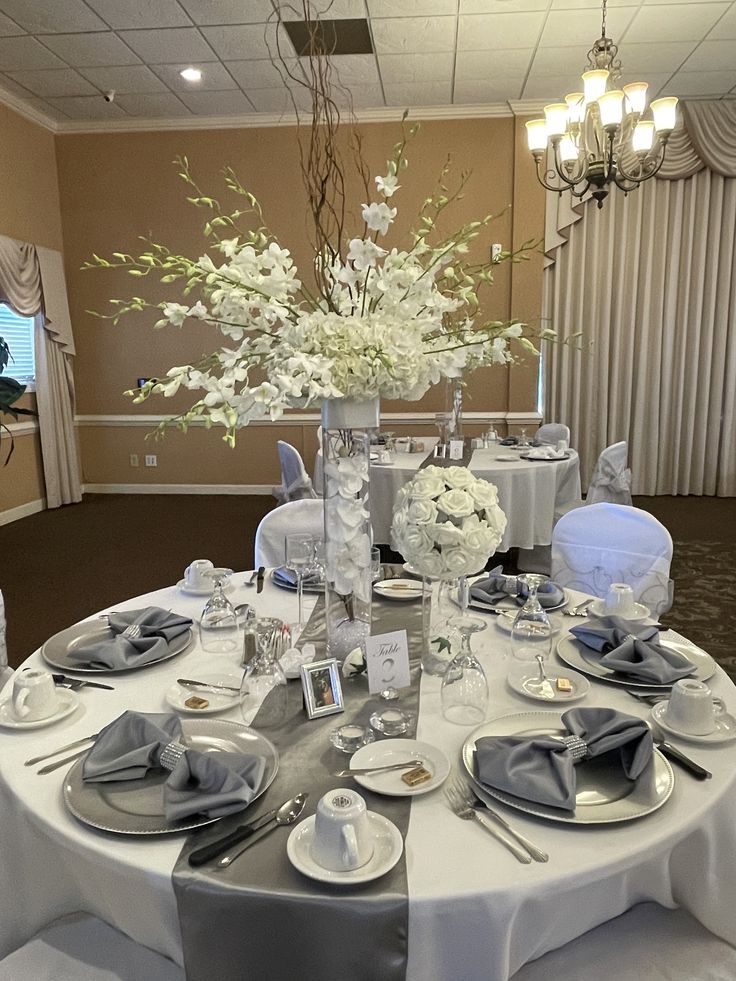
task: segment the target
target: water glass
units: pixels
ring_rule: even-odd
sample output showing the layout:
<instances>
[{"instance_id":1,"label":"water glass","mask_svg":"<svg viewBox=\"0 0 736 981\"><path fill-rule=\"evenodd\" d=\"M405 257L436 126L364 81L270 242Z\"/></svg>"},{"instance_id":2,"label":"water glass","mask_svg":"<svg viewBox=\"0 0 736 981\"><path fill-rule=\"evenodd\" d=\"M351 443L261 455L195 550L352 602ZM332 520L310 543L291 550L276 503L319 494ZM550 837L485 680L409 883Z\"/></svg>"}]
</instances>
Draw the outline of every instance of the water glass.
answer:
<instances>
[{"instance_id":1,"label":"water glass","mask_svg":"<svg viewBox=\"0 0 736 981\"><path fill-rule=\"evenodd\" d=\"M255 622L256 656L246 665L240 689L240 706L245 723L253 726L255 719L258 728L274 727L284 722L287 714L287 679L278 659L280 650L283 622L276 618L260 618Z\"/></svg>"},{"instance_id":2,"label":"water glass","mask_svg":"<svg viewBox=\"0 0 736 981\"><path fill-rule=\"evenodd\" d=\"M304 626L303 611L303 578L313 560L314 552L314 541L312 536L304 534L291 534L286 536L286 567L296 574L297 582L298 604L298 618L297 631L301 632Z\"/></svg>"},{"instance_id":3,"label":"water glass","mask_svg":"<svg viewBox=\"0 0 736 981\"><path fill-rule=\"evenodd\" d=\"M442 715L449 721L461 725L478 725L485 720L488 708L489 694L486 676L482 666L471 650L470 639L473 633L477 632L475 621L471 619L460 624L461 642L461 649L448 665L443 678L441 690Z\"/></svg>"},{"instance_id":4,"label":"water glass","mask_svg":"<svg viewBox=\"0 0 736 981\"><path fill-rule=\"evenodd\" d=\"M227 578L223 575L212 578L214 582L214 590L201 615L199 627L201 645L204 651L214 653L228 653L238 651L241 644L237 612L224 594L224 585Z\"/></svg>"},{"instance_id":5,"label":"water glass","mask_svg":"<svg viewBox=\"0 0 736 981\"><path fill-rule=\"evenodd\" d=\"M519 577L519 581L526 584L528 591L527 599L515 618L511 633L511 645L512 655L517 664L512 670L518 673L521 668L525 676L533 676L539 681L540 689L543 684L540 667L550 656L552 629L548 615L539 602L537 594L538 588L548 580L544 575L527 574Z\"/></svg>"},{"instance_id":6,"label":"water glass","mask_svg":"<svg viewBox=\"0 0 736 981\"><path fill-rule=\"evenodd\" d=\"M383 568L381 558L380 548L377 546L371 546L371 568L372 582L377 582L383 578Z\"/></svg>"}]
</instances>

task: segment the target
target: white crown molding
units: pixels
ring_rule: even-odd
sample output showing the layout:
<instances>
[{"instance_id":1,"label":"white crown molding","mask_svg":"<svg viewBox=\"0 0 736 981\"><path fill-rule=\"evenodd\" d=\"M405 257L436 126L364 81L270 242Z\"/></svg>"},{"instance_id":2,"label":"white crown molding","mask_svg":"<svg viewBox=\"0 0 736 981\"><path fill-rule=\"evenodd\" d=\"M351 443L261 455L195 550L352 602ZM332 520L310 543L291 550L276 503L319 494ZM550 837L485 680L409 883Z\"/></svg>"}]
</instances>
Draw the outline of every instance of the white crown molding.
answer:
<instances>
[{"instance_id":1,"label":"white crown molding","mask_svg":"<svg viewBox=\"0 0 736 981\"><path fill-rule=\"evenodd\" d=\"M241 485L221 484L103 484L87 483L83 487L83 493L118 494L185 495L227 495L272 496L272 484L245 484Z\"/></svg>"},{"instance_id":2,"label":"white crown molding","mask_svg":"<svg viewBox=\"0 0 736 981\"><path fill-rule=\"evenodd\" d=\"M22 116L52 132L56 132L58 128L56 121L31 105L25 102L3 88L0 83L0 102L13 110Z\"/></svg>"},{"instance_id":3,"label":"white crown molding","mask_svg":"<svg viewBox=\"0 0 736 981\"><path fill-rule=\"evenodd\" d=\"M33 420L19 422L9 423L5 426L10 432L14 438L17 437L29 435L38 432L39 427L37 421Z\"/></svg>"},{"instance_id":4,"label":"white crown molding","mask_svg":"<svg viewBox=\"0 0 736 981\"><path fill-rule=\"evenodd\" d=\"M8 524L31 515L42 511L46 509L46 499L34 500L4 511L0 511L0 526Z\"/></svg>"},{"instance_id":5,"label":"white crown molding","mask_svg":"<svg viewBox=\"0 0 736 981\"><path fill-rule=\"evenodd\" d=\"M77 415L74 423L80 427L116 428L118 427L155 428L170 417L163 415L124 415ZM532 423L541 421L542 415L538 412L532 410L525 412L463 411L463 419L467 422L506 422L512 424ZM293 412L273 421L267 419L251 422L250 426L274 426L279 427L299 425L309 425L318 426L321 422L321 415L317 412ZM419 424L434 424L435 412L381 412L382 423ZM197 420L190 423L190 427L204 427L204 421Z\"/></svg>"}]
</instances>

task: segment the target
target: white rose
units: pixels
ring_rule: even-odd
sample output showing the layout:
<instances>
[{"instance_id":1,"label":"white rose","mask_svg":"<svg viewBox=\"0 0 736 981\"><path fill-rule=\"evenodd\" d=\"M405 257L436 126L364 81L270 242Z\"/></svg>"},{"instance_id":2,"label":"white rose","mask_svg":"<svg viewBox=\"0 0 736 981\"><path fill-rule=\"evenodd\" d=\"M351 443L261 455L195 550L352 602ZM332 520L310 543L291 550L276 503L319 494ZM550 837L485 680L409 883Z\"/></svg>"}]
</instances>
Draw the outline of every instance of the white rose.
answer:
<instances>
[{"instance_id":1,"label":"white rose","mask_svg":"<svg viewBox=\"0 0 736 981\"><path fill-rule=\"evenodd\" d=\"M395 511L392 522L391 533L394 540L403 539L408 523L407 511L405 508L401 508Z\"/></svg>"},{"instance_id":2,"label":"white rose","mask_svg":"<svg viewBox=\"0 0 736 981\"><path fill-rule=\"evenodd\" d=\"M481 526L479 528L468 531L464 536L464 546L469 550L474 552L484 554L487 558L494 551L501 536L497 537L490 528Z\"/></svg>"},{"instance_id":3,"label":"white rose","mask_svg":"<svg viewBox=\"0 0 736 981\"><path fill-rule=\"evenodd\" d=\"M447 549L442 552L442 561L447 572L451 573L455 576L459 576L476 570L476 559L464 547L453 547Z\"/></svg>"},{"instance_id":4,"label":"white rose","mask_svg":"<svg viewBox=\"0 0 736 981\"><path fill-rule=\"evenodd\" d=\"M463 530L449 521L436 523L432 529L427 529L437 544L444 546L460 545L464 538Z\"/></svg>"},{"instance_id":5,"label":"white rose","mask_svg":"<svg viewBox=\"0 0 736 981\"><path fill-rule=\"evenodd\" d=\"M473 484L476 480L472 473L465 467L457 466L452 466L444 469L444 475L445 483L451 488L467 488Z\"/></svg>"},{"instance_id":6,"label":"white rose","mask_svg":"<svg viewBox=\"0 0 736 981\"><path fill-rule=\"evenodd\" d=\"M444 480L432 475L427 476L421 475L413 480L410 485L410 497L414 499L430 500L438 497L447 490Z\"/></svg>"},{"instance_id":7,"label":"white rose","mask_svg":"<svg viewBox=\"0 0 736 981\"><path fill-rule=\"evenodd\" d=\"M444 573L442 557L438 552L433 551L426 554L412 558L411 563L416 569L420 573L429 577L441 577Z\"/></svg>"},{"instance_id":8,"label":"white rose","mask_svg":"<svg viewBox=\"0 0 736 981\"><path fill-rule=\"evenodd\" d=\"M485 508L484 513L485 518L488 524L497 531L500 538L503 534L507 525L507 519L505 514L499 506Z\"/></svg>"},{"instance_id":9,"label":"white rose","mask_svg":"<svg viewBox=\"0 0 736 981\"><path fill-rule=\"evenodd\" d=\"M419 524L428 524L434 522L437 517L437 505L431 500L418 499L411 501L408 507L407 516L409 521Z\"/></svg>"},{"instance_id":10,"label":"white rose","mask_svg":"<svg viewBox=\"0 0 736 981\"><path fill-rule=\"evenodd\" d=\"M439 509L450 517L461 518L471 515L474 511L474 504L472 499L467 492L458 488L447 491L438 498L437 503Z\"/></svg>"},{"instance_id":11,"label":"white rose","mask_svg":"<svg viewBox=\"0 0 736 981\"><path fill-rule=\"evenodd\" d=\"M403 537L403 548L408 554L406 557L413 563L415 556L427 554L433 550L433 543L423 528L409 524Z\"/></svg>"},{"instance_id":12,"label":"white rose","mask_svg":"<svg viewBox=\"0 0 736 981\"><path fill-rule=\"evenodd\" d=\"M476 480L467 489L469 494L471 495L477 507L484 508L489 508L498 504L498 495L497 488L492 484L484 480Z\"/></svg>"}]
</instances>

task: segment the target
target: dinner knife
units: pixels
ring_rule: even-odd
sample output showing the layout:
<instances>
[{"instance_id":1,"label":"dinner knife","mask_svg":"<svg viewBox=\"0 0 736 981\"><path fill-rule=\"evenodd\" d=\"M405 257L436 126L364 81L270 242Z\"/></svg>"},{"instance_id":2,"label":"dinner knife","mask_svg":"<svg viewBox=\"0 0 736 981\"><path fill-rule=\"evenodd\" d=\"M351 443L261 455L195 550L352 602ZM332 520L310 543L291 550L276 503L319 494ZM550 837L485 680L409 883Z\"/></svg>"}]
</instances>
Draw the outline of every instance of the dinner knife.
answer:
<instances>
[{"instance_id":1,"label":"dinner knife","mask_svg":"<svg viewBox=\"0 0 736 981\"><path fill-rule=\"evenodd\" d=\"M699 780L705 780L712 777L712 773L681 752L678 748L665 741L655 741L656 746L664 756L677 763Z\"/></svg>"},{"instance_id":2,"label":"dinner knife","mask_svg":"<svg viewBox=\"0 0 736 981\"><path fill-rule=\"evenodd\" d=\"M248 838L256 831L273 819L277 812L278 808L274 808L253 821L239 826L232 832L191 852L188 859L190 866L199 867L214 859L230 847Z\"/></svg>"},{"instance_id":3,"label":"dinner knife","mask_svg":"<svg viewBox=\"0 0 736 981\"><path fill-rule=\"evenodd\" d=\"M114 690L113 686L81 679L72 678L63 674L52 674L53 679L56 684L72 683L76 686L83 687L88 687L107 690Z\"/></svg>"},{"instance_id":4,"label":"dinner knife","mask_svg":"<svg viewBox=\"0 0 736 981\"><path fill-rule=\"evenodd\" d=\"M257 593L259 594L263 591L264 582L265 566L259 566L257 574Z\"/></svg>"},{"instance_id":5,"label":"dinner knife","mask_svg":"<svg viewBox=\"0 0 736 981\"><path fill-rule=\"evenodd\" d=\"M215 694L221 694L225 693L236 694L240 694L240 689L233 687L223 685L211 684L190 679L177 678L177 682L180 686L191 689L202 690Z\"/></svg>"}]
</instances>

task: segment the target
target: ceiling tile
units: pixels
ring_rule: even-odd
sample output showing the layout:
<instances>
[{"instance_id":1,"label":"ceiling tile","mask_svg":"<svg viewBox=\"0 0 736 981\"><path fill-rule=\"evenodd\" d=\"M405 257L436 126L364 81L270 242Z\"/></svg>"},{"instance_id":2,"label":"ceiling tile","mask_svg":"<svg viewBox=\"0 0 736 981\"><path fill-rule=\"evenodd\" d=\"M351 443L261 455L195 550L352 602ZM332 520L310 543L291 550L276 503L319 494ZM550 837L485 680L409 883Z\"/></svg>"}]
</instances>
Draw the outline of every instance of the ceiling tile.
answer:
<instances>
[{"instance_id":1,"label":"ceiling tile","mask_svg":"<svg viewBox=\"0 0 736 981\"><path fill-rule=\"evenodd\" d=\"M650 72L667 72L671 73L678 69L695 48L696 42L691 42L635 43L621 44L619 54L623 67L623 74L626 81L638 80L634 76L640 76L643 81L647 82Z\"/></svg>"},{"instance_id":2,"label":"ceiling tile","mask_svg":"<svg viewBox=\"0 0 736 981\"><path fill-rule=\"evenodd\" d=\"M446 105L452 103L452 88L451 81L445 82L407 82L389 85L385 86L386 104L394 106Z\"/></svg>"},{"instance_id":3,"label":"ceiling tile","mask_svg":"<svg viewBox=\"0 0 736 981\"><path fill-rule=\"evenodd\" d=\"M452 77L455 56L451 53L423 54L416 53L403 55L394 54L382 55L378 57L380 72L384 84L392 84L401 82L422 81L433 81L439 79Z\"/></svg>"},{"instance_id":4,"label":"ceiling tile","mask_svg":"<svg viewBox=\"0 0 736 981\"><path fill-rule=\"evenodd\" d=\"M182 63L167 65L151 65L151 69L170 89L179 92L237 89L237 84L223 65L218 62L210 62L208 63ZM202 79L197 82L189 82L180 75L181 70L189 67L198 68L202 73Z\"/></svg>"},{"instance_id":5,"label":"ceiling tile","mask_svg":"<svg viewBox=\"0 0 736 981\"><path fill-rule=\"evenodd\" d=\"M486 51L458 51L455 70L455 81L488 80L492 78L498 80L511 73L524 75L529 67L533 53L533 49L513 49L490 53Z\"/></svg>"},{"instance_id":6,"label":"ceiling tile","mask_svg":"<svg viewBox=\"0 0 736 981\"><path fill-rule=\"evenodd\" d=\"M521 90L521 82L514 84L510 79L506 82L497 81L489 82L477 80L455 82L454 95L454 103L458 105L483 104L493 104L505 102L511 99L519 99Z\"/></svg>"},{"instance_id":7,"label":"ceiling tile","mask_svg":"<svg viewBox=\"0 0 736 981\"><path fill-rule=\"evenodd\" d=\"M254 90L249 96L256 110L260 112L292 114L294 109L290 94L286 89L282 88L262 89ZM311 108L311 101L304 90L298 87L293 90L294 98L301 112L308 113Z\"/></svg>"},{"instance_id":8,"label":"ceiling tile","mask_svg":"<svg viewBox=\"0 0 736 981\"><path fill-rule=\"evenodd\" d=\"M482 14L507 13L546 10L548 6L548 0L460 0L460 14ZM582 2L589 2L589 0L582 0Z\"/></svg>"},{"instance_id":9,"label":"ceiling tile","mask_svg":"<svg viewBox=\"0 0 736 981\"><path fill-rule=\"evenodd\" d=\"M677 73L668 85L668 89L682 97L693 96L719 96L723 93L730 90L736 83L736 70L729 71L715 71L681 72Z\"/></svg>"},{"instance_id":10,"label":"ceiling tile","mask_svg":"<svg viewBox=\"0 0 736 981\"><path fill-rule=\"evenodd\" d=\"M533 100L560 101L566 94L579 89L579 77L574 73L565 75L547 76L540 76L530 75L525 84L520 98Z\"/></svg>"},{"instance_id":11,"label":"ceiling tile","mask_svg":"<svg viewBox=\"0 0 736 981\"><path fill-rule=\"evenodd\" d=\"M386 18L374 18L371 23L375 51L380 54L396 53L441 52L453 51L455 46L456 17L439 16L434 17Z\"/></svg>"},{"instance_id":12,"label":"ceiling tile","mask_svg":"<svg viewBox=\"0 0 736 981\"><path fill-rule=\"evenodd\" d=\"M162 28L191 26L192 21L176 0L87 0L88 4L114 29Z\"/></svg>"},{"instance_id":13,"label":"ceiling tile","mask_svg":"<svg viewBox=\"0 0 736 981\"><path fill-rule=\"evenodd\" d=\"M28 99L30 96L30 92L25 87L21 85L8 75L0 75L0 88L4 89L11 94L23 99Z\"/></svg>"},{"instance_id":14,"label":"ceiling tile","mask_svg":"<svg viewBox=\"0 0 736 981\"><path fill-rule=\"evenodd\" d=\"M366 55L345 55L332 58L331 62L334 73L341 85L359 87L363 85L380 85L376 56L372 54Z\"/></svg>"},{"instance_id":15,"label":"ceiling tile","mask_svg":"<svg viewBox=\"0 0 736 981\"><path fill-rule=\"evenodd\" d=\"M585 63L585 54L568 47L555 46L545 47L540 46L536 52L531 67L531 71L535 76L552 75L560 76L570 74L578 78L584 69ZM578 89L581 83L577 85Z\"/></svg>"},{"instance_id":16,"label":"ceiling tile","mask_svg":"<svg viewBox=\"0 0 736 981\"><path fill-rule=\"evenodd\" d=\"M163 118L185 116L190 116L190 112L175 95L168 93L160 93L156 94L130 94L122 95L115 100L115 104L120 106L127 113L134 116Z\"/></svg>"},{"instance_id":17,"label":"ceiling tile","mask_svg":"<svg viewBox=\"0 0 736 981\"><path fill-rule=\"evenodd\" d=\"M238 90L230 90L226 91L210 91L181 93L180 97L192 112L198 115L220 116L249 114L253 112L253 106L246 96Z\"/></svg>"},{"instance_id":18,"label":"ceiling tile","mask_svg":"<svg viewBox=\"0 0 736 981\"><path fill-rule=\"evenodd\" d=\"M282 86L282 76L277 68L270 60L261 58L247 61L228 61L224 64L240 86L247 92L253 89L267 89ZM287 64L292 72L302 74L299 59L287 59ZM286 71L281 68L282 73Z\"/></svg>"},{"instance_id":19,"label":"ceiling tile","mask_svg":"<svg viewBox=\"0 0 736 981\"><path fill-rule=\"evenodd\" d=\"M0 0L0 10L10 17L26 30L35 34L82 31L104 30L107 25L97 17L83 0L55 0Z\"/></svg>"},{"instance_id":20,"label":"ceiling tile","mask_svg":"<svg viewBox=\"0 0 736 981\"><path fill-rule=\"evenodd\" d=\"M416 0L368 0L369 13L372 18L410 17L417 14L417 5ZM421 5L421 12L423 16L436 15L453 15L457 13L457 0L424 0Z\"/></svg>"},{"instance_id":21,"label":"ceiling tile","mask_svg":"<svg viewBox=\"0 0 736 981\"><path fill-rule=\"evenodd\" d=\"M545 17L544 12L524 12L516 14L461 15L459 19L458 50L500 50L508 48L528 48L532 45L536 45Z\"/></svg>"},{"instance_id":22,"label":"ceiling tile","mask_svg":"<svg viewBox=\"0 0 736 981\"><path fill-rule=\"evenodd\" d=\"M101 119L120 118L126 115L117 103L109 103L98 96L92 97L66 97L55 99L49 99L48 102L62 111L68 116L74 119Z\"/></svg>"},{"instance_id":23,"label":"ceiling tile","mask_svg":"<svg viewBox=\"0 0 736 981\"><path fill-rule=\"evenodd\" d=\"M276 38L277 26L273 24L248 25L215 27L203 27L202 32L219 58L223 60L261 59L270 58L270 51L276 56L277 47ZM282 27L279 34L279 41L282 53L287 57L294 57L295 53L290 41Z\"/></svg>"},{"instance_id":24,"label":"ceiling tile","mask_svg":"<svg viewBox=\"0 0 736 981\"><path fill-rule=\"evenodd\" d=\"M557 9L578 10L591 7L591 0L552 0L551 9ZM607 8L617 7L632 6L632 0L608 0ZM600 35L601 19L601 9L600 4L595 4L598 8L598 35ZM663 2L672 2L672 0L663 0Z\"/></svg>"},{"instance_id":25,"label":"ceiling tile","mask_svg":"<svg viewBox=\"0 0 736 981\"><path fill-rule=\"evenodd\" d=\"M26 32L11 20L0 13L0 36L15 36L22 35Z\"/></svg>"},{"instance_id":26,"label":"ceiling tile","mask_svg":"<svg viewBox=\"0 0 736 981\"><path fill-rule=\"evenodd\" d=\"M351 93L349 89L335 90L334 95L334 100L342 112L352 109L365 108L380 108L385 106L383 90L380 84L357 85Z\"/></svg>"},{"instance_id":27,"label":"ceiling tile","mask_svg":"<svg viewBox=\"0 0 736 981\"><path fill-rule=\"evenodd\" d=\"M270 0L250 0L246 3L241 0L178 0L195 23L201 25L216 25L254 23L263 23L273 16L273 7Z\"/></svg>"},{"instance_id":28,"label":"ceiling tile","mask_svg":"<svg viewBox=\"0 0 736 981\"><path fill-rule=\"evenodd\" d=\"M569 12L562 10L552 10L549 14L540 41L540 46L581 46L581 62L585 64L585 56L594 41L600 36L601 26L601 14L599 9L591 7L575 11L572 17ZM618 43L632 20L637 8L633 6L614 8L607 13L607 36L612 38ZM631 40L647 40L650 35L645 35Z\"/></svg>"},{"instance_id":29,"label":"ceiling tile","mask_svg":"<svg viewBox=\"0 0 736 981\"><path fill-rule=\"evenodd\" d=\"M728 4L722 3L688 3L647 6L640 8L633 20L626 34L627 41L679 41L700 40L708 33L720 16L726 11Z\"/></svg>"},{"instance_id":30,"label":"ceiling tile","mask_svg":"<svg viewBox=\"0 0 736 981\"><path fill-rule=\"evenodd\" d=\"M727 40L708 41L701 42L682 67L682 72L701 71L725 71L732 70L736 64L736 57L733 43Z\"/></svg>"},{"instance_id":31,"label":"ceiling tile","mask_svg":"<svg viewBox=\"0 0 736 981\"><path fill-rule=\"evenodd\" d=\"M98 94L95 88L77 72L72 69L61 69L38 71L22 71L10 73L11 77L17 82L31 91L34 95L42 97L51 96L70 96L93 95Z\"/></svg>"},{"instance_id":32,"label":"ceiling tile","mask_svg":"<svg viewBox=\"0 0 736 981\"><path fill-rule=\"evenodd\" d=\"M196 28L172 28L168 29L131 31L121 31L120 36L140 57L144 62L162 64L167 63L216 60L214 53Z\"/></svg>"},{"instance_id":33,"label":"ceiling tile","mask_svg":"<svg viewBox=\"0 0 736 981\"><path fill-rule=\"evenodd\" d=\"M115 90L118 95L133 93L147 93L164 92L168 90L163 83L147 66L141 65L132 66L82 69L81 74L92 83L101 91Z\"/></svg>"},{"instance_id":34,"label":"ceiling tile","mask_svg":"<svg viewBox=\"0 0 736 981\"><path fill-rule=\"evenodd\" d=\"M45 100L33 97L26 100L27 104L42 112L45 116L54 120L61 121L70 119L59 107L52 105Z\"/></svg>"},{"instance_id":35,"label":"ceiling tile","mask_svg":"<svg viewBox=\"0 0 736 981\"><path fill-rule=\"evenodd\" d=\"M733 3L731 8L714 26L708 36L708 39L736 40L736 3Z\"/></svg>"},{"instance_id":36,"label":"ceiling tile","mask_svg":"<svg viewBox=\"0 0 736 981\"><path fill-rule=\"evenodd\" d=\"M74 67L89 67L115 65L130 65L139 63L140 59L113 32L99 33L59 35L44 38L44 43L69 64Z\"/></svg>"},{"instance_id":37,"label":"ceiling tile","mask_svg":"<svg viewBox=\"0 0 736 981\"><path fill-rule=\"evenodd\" d=\"M326 19L352 19L365 18L366 12L363 0L310 0L311 9L316 17ZM283 20L302 20L301 3L293 1L289 4L284 4L281 12Z\"/></svg>"},{"instance_id":38,"label":"ceiling tile","mask_svg":"<svg viewBox=\"0 0 736 981\"><path fill-rule=\"evenodd\" d=\"M0 71L62 68L66 67L63 62L34 38L27 36L13 37L0 38Z\"/></svg>"}]
</instances>

